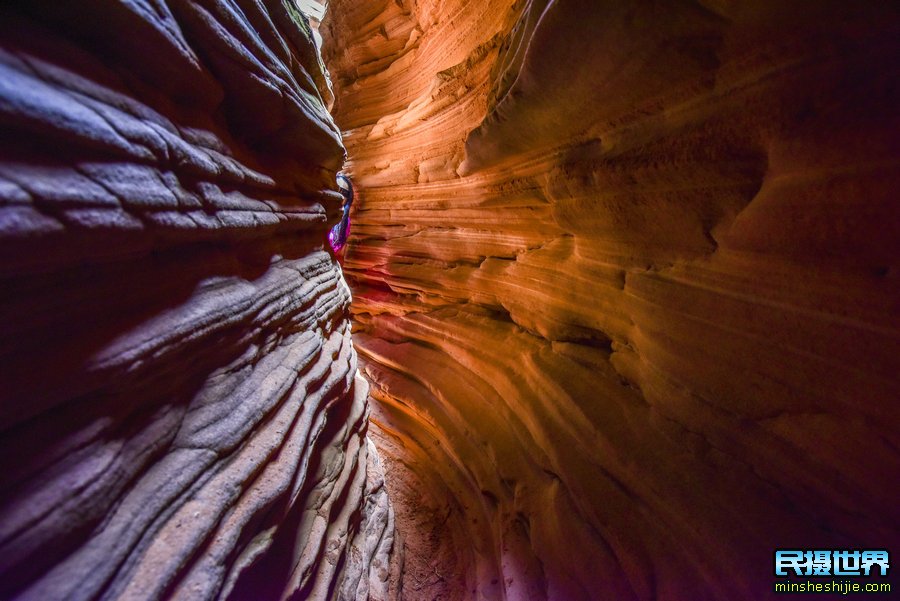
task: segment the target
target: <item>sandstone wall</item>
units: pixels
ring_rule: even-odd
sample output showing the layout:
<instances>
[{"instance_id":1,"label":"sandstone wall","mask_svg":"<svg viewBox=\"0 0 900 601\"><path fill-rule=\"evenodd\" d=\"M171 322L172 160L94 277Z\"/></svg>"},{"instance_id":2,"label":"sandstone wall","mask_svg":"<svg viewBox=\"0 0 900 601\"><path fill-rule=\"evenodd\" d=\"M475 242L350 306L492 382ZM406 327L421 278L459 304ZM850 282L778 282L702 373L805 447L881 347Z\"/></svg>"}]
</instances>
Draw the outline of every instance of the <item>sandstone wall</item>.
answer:
<instances>
[{"instance_id":1,"label":"sandstone wall","mask_svg":"<svg viewBox=\"0 0 900 601\"><path fill-rule=\"evenodd\" d=\"M377 0L334 0L323 28L336 99L334 118L343 131L359 196L345 268L354 293L355 339L375 401L373 421L407 554L404 585L410 599L761 599L771 591L773 547L900 546L898 423L900 340L897 68L900 63L900 17L895 4L884 2L643 2L571 0Z\"/></svg>"},{"instance_id":2,"label":"sandstone wall","mask_svg":"<svg viewBox=\"0 0 900 601\"><path fill-rule=\"evenodd\" d=\"M389 593L388 562L394 528L376 453L367 439L367 386L357 374L347 317L350 294L336 262L324 248L325 234L341 210L334 177L344 155L340 136L321 100L325 83L307 26L290 3L276 0L88 0L77 2L4 2L0 10L0 455L0 598L42 601L92 599L384 599Z\"/></svg>"}]
</instances>

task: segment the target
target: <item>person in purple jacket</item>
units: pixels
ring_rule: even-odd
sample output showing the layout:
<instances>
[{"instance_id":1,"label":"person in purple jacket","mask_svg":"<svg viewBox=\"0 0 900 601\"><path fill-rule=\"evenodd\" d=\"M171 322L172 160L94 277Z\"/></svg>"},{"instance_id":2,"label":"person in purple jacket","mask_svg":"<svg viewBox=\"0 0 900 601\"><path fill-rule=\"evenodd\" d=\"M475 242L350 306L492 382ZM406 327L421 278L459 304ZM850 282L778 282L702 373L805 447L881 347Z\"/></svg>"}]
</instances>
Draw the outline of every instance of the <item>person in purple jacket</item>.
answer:
<instances>
[{"instance_id":1,"label":"person in purple jacket","mask_svg":"<svg viewBox=\"0 0 900 601\"><path fill-rule=\"evenodd\" d=\"M336 255L340 258L342 257L342 250L346 244L350 229L350 211L354 196L354 190L351 181L346 175L339 173L337 176L337 183L344 200L342 207L343 212L340 222L332 228L328 235L329 244Z\"/></svg>"}]
</instances>

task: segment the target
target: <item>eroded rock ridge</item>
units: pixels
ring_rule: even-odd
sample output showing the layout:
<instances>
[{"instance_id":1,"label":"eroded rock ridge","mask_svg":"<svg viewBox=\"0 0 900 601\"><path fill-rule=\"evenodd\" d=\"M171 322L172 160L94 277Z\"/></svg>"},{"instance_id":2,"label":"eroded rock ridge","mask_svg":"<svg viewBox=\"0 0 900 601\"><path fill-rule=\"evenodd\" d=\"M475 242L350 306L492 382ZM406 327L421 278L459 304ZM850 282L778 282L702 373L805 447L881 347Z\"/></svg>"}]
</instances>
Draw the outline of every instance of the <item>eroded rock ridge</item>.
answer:
<instances>
[{"instance_id":1,"label":"eroded rock ridge","mask_svg":"<svg viewBox=\"0 0 900 601\"><path fill-rule=\"evenodd\" d=\"M0 387L0 598L38 601L104 599L383 599L389 596L393 523L377 454L367 438L367 385L358 375L348 319L349 291L324 239L342 204L334 180L345 150L323 102L325 81L307 23L290 2L275 0L92 0L84 2L6 2L0 10L0 322L2 336Z\"/></svg>"}]
</instances>

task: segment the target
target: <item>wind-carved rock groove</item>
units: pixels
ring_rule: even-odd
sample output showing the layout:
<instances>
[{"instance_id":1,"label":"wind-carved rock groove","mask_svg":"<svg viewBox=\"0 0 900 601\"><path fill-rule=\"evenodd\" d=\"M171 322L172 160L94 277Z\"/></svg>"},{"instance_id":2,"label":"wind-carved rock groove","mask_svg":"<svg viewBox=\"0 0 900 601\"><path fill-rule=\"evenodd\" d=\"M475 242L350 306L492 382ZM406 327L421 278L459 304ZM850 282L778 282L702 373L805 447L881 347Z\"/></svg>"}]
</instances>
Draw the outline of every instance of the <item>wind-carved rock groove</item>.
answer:
<instances>
[{"instance_id":1,"label":"wind-carved rock groove","mask_svg":"<svg viewBox=\"0 0 900 601\"><path fill-rule=\"evenodd\" d=\"M350 295L339 266L325 245L325 234L341 212L334 176L343 159L342 139L324 105L330 98L308 24L290 2L230 0L144 2L93 0L79 3L11 2L0 8L0 327L2 331L0 393L0 598L39 601L91 599L384 599L396 597L396 575L391 576L394 526L377 453L368 438L367 384L358 375L348 319Z\"/></svg>"}]
</instances>

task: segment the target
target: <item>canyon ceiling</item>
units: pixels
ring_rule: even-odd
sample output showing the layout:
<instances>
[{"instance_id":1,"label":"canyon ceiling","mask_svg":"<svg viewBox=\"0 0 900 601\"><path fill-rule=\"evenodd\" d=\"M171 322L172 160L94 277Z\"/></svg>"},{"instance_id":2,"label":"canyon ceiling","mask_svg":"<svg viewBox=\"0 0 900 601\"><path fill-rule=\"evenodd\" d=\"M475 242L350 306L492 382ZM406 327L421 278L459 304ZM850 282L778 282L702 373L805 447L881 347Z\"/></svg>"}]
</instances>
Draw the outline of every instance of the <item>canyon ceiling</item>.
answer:
<instances>
[{"instance_id":1,"label":"canyon ceiling","mask_svg":"<svg viewBox=\"0 0 900 601\"><path fill-rule=\"evenodd\" d=\"M674 0L332 0L319 30L324 46L320 57L309 22L291 0L22 0L0 5L0 599L39 601L111 599L348 600L755 600L771 596L774 548L900 548L900 206L900 6L891 2ZM335 174L343 168L357 188L349 245L339 257L325 239L342 212Z\"/></svg>"}]
</instances>

